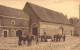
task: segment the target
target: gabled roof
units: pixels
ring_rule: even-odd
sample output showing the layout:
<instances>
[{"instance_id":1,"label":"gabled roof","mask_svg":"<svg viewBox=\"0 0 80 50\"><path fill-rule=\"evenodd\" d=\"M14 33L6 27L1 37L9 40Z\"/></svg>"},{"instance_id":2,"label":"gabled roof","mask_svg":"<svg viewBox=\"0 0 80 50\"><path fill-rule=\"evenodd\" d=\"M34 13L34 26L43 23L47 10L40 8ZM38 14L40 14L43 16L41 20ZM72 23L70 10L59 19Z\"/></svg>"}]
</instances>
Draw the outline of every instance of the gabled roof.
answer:
<instances>
[{"instance_id":1,"label":"gabled roof","mask_svg":"<svg viewBox=\"0 0 80 50\"><path fill-rule=\"evenodd\" d=\"M16 17L25 19L26 17L28 20L29 16L25 13L23 12L25 11L17 9L8 7L1 5L0 6L0 15L3 14L1 15L12 17Z\"/></svg>"},{"instance_id":2,"label":"gabled roof","mask_svg":"<svg viewBox=\"0 0 80 50\"><path fill-rule=\"evenodd\" d=\"M30 6L37 16L38 17L42 20L40 21L45 21L58 23L66 24L70 24L68 21L67 16L64 16L62 13L51 10L37 5L27 2L25 6L27 5L31 5ZM27 9L27 8L26 7L26 9Z\"/></svg>"}]
</instances>

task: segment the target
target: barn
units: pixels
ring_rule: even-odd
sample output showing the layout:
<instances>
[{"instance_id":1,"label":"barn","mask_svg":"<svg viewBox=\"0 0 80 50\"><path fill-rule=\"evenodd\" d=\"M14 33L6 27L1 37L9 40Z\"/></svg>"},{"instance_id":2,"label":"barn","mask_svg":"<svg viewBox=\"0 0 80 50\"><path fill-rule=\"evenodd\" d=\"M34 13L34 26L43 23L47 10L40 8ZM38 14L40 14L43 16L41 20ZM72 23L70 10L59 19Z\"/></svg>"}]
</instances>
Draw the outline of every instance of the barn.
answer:
<instances>
[{"instance_id":1,"label":"barn","mask_svg":"<svg viewBox=\"0 0 80 50\"><path fill-rule=\"evenodd\" d=\"M26 13L25 14L23 10L16 9L8 7L1 5L0 6L0 37L15 37L20 35L25 34L29 32L29 17Z\"/></svg>"},{"instance_id":2,"label":"barn","mask_svg":"<svg viewBox=\"0 0 80 50\"><path fill-rule=\"evenodd\" d=\"M74 31L74 25L71 25L68 20L67 17L67 15L65 15L62 13L52 10L39 6L38 5L27 2L25 5L26 6L22 9L24 10L14 9L16 8L5 7L7 6L0 5L0 37L14 37L24 34L28 34L26 33L31 34L37 36L45 35L43 34L46 33L48 35L52 35L59 34L63 35L63 34L67 35L71 35L69 36L73 35Z\"/></svg>"},{"instance_id":3,"label":"barn","mask_svg":"<svg viewBox=\"0 0 80 50\"><path fill-rule=\"evenodd\" d=\"M38 35L39 36L44 35L45 32L47 35L52 35L59 34L63 35L63 34L72 36L71 35L73 34L74 30L74 25L71 25L68 20L67 17L67 15L65 15L62 13L52 10L42 7L32 3L27 2L23 10L25 13L29 15L29 19L30 19L29 23L29 27L30 33L37 36Z\"/></svg>"}]
</instances>

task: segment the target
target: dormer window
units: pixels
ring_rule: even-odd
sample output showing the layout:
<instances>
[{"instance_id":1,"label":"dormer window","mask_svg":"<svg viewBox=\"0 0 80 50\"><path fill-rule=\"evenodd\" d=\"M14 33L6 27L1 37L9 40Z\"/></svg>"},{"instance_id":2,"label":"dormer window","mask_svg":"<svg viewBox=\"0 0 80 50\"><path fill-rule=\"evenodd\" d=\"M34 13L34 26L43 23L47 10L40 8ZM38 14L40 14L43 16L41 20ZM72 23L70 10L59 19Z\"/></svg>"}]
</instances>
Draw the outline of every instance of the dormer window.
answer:
<instances>
[{"instance_id":1,"label":"dormer window","mask_svg":"<svg viewBox=\"0 0 80 50\"><path fill-rule=\"evenodd\" d=\"M15 24L15 21L13 20L11 20L11 24Z\"/></svg>"}]
</instances>

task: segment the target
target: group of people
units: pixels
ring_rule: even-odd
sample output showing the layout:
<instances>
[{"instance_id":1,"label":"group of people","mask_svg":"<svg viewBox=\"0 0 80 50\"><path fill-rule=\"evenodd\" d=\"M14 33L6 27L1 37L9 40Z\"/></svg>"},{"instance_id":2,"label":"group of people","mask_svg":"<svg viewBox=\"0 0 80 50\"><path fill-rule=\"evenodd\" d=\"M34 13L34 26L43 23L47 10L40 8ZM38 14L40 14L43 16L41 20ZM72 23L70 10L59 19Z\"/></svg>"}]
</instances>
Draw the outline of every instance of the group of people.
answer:
<instances>
[{"instance_id":1,"label":"group of people","mask_svg":"<svg viewBox=\"0 0 80 50\"><path fill-rule=\"evenodd\" d=\"M46 34L45 36L41 36L41 42L47 42L47 39L51 39L52 42L60 42L62 38L65 43L66 36L65 35L61 35L57 34L58 35L48 36L51 38L47 38Z\"/></svg>"},{"instance_id":2,"label":"group of people","mask_svg":"<svg viewBox=\"0 0 80 50\"><path fill-rule=\"evenodd\" d=\"M58 35L54 35L54 40L52 41L60 42L61 41L61 37L65 43L66 36L64 35L60 35L56 34Z\"/></svg>"},{"instance_id":3,"label":"group of people","mask_svg":"<svg viewBox=\"0 0 80 50\"><path fill-rule=\"evenodd\" d=\"M42 42L47 42L47 38L45 37L47 37L45 33L44 35L40 37L38 36L26 35L20 35L19 38L18 45L22 45L22 40L24 45L26 42L25 41L29 42L28 43L27 46L30 46L32 41L36 41L36 44L39 44L40 40ZM65 35L61 35L57 34L58 35L53 35L55 36L51 37L52 42L55 41L56 42L60 42L61 41L61 37L65 43L66 36ZM34 39L34 37L35 37L35 38Z\"/></svg>"}]
</instances>

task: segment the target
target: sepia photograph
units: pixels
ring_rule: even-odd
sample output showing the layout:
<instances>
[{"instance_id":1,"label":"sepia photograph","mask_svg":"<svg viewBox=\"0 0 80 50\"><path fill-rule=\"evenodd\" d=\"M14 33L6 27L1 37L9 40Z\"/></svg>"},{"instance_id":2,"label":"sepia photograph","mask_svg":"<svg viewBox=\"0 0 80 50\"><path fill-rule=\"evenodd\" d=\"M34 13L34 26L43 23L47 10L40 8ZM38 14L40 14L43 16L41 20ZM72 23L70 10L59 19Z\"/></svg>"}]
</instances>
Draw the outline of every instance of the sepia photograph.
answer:
<instances>
[{"instance_id":1,"label":"sepia photograph","mask_svg":"<svg viewBox=\"0 0 80 50\"><path fill-rule=\"evenodd\" d=\"M80 1L78 0L0 0L0 50L80 50Z\"/></svg>"}]
</instances>

